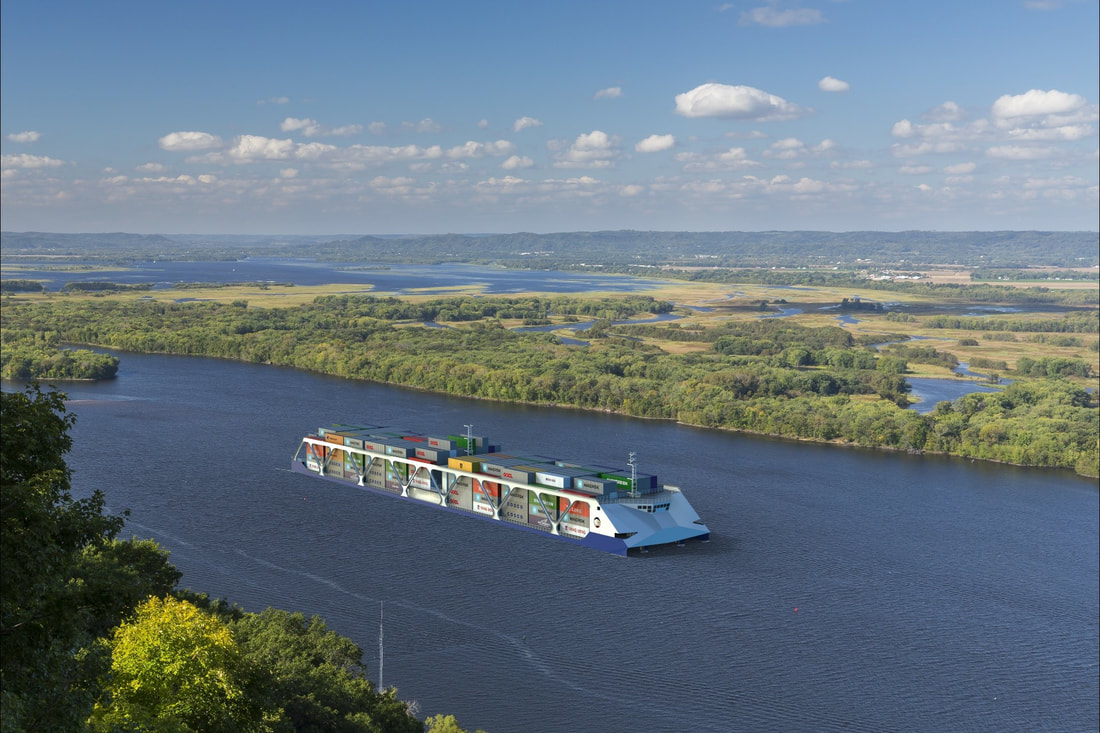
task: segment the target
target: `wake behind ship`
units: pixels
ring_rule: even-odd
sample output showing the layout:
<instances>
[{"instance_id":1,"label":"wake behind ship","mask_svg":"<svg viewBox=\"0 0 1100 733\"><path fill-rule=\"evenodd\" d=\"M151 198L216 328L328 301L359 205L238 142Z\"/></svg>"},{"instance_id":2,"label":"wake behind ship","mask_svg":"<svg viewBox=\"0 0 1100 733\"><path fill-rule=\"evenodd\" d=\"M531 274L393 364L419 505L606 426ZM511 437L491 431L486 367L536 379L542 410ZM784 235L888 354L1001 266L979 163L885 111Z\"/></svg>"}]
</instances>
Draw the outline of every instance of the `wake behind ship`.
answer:
<instances>
[{"instance_id":1,"label":"wake behind ship","mask_svg":"<svg viewBox=\"0 0 1100 733\"><path fill-rule=\"evenodd\" d=\"M630 550L709 539L709 531L678 487L659 484L656 475L638 473L632 456L626 468L583 464L523 453L504 453L480 436L466 435L431 436L405 430L373 425L334 425L303 437L290 466L296 472L345 484L352 484L380 494L433 505L446 510L621 555Z\"/></svg>"}]
</instances>

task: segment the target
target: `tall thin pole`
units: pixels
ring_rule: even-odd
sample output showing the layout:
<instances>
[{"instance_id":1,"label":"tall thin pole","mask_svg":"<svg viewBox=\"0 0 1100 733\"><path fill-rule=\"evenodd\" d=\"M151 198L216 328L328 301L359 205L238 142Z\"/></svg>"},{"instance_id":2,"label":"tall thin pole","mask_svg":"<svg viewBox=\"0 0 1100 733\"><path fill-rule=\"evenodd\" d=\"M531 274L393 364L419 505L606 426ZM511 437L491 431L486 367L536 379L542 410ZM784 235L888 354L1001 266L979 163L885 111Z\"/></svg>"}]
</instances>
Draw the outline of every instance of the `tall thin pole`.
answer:
<instances>
[{"instance_id":1,"label":"tall thin pole","mask_svg":"<svg viewBox=\"0 0 1100 733\"><path fill-rule=\"evenodd\" d=\"M636 452L630 452L628 463L631 469L631 493L632 497L637 495L636 488Z\"/></svg>"},{"instance_id":2,"label":"tall thin pole","mask_svg":"<svg viewBox=\"0 0 1100 733\"><path fill-rule=\"evenodd\" d=\"M475 452L473 444L473 438L472 434L473 424L468 424L463 426L467 428L467 455L473 455Z\"/></svg>"},{"instance_id":3,"label":"tall thin pole","mask_svg":"<svg viewBox=\"0 0 1100 733\"><path fill-rule=\"evenodd\" d=\"M383 673L383 655L384 651L383 642L383 628L384 606L384 602L380 600L379 644L379 691L384 690Z\"/></svg>"}]
</instances>

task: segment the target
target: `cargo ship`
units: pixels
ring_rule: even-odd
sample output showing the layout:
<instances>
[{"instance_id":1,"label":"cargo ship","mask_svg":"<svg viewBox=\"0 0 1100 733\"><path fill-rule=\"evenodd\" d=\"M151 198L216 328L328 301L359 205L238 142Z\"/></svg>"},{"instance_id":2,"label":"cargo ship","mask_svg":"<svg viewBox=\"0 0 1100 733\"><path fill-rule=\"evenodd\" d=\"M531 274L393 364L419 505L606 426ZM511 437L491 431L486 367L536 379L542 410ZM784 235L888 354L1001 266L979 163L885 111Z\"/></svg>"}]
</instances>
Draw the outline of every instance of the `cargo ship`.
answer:
<instances>
[{"instance_id":1,"label":"cargo ship","mask_svg":"<svg viewBox=\"0 0 1100 733\"><path fill-rule=\"evenodd\" d=\"M620 555L661 545L682 545L689 540L709 541L709 531L678 487L659 483L656 475L638 472L634 453L623 467L583 464L523 453L505 453L481 436L465 435L432 436L384 426L338 424L303 437L291 463L295 472L415 502Z\"/></svg>"}]
</instances>

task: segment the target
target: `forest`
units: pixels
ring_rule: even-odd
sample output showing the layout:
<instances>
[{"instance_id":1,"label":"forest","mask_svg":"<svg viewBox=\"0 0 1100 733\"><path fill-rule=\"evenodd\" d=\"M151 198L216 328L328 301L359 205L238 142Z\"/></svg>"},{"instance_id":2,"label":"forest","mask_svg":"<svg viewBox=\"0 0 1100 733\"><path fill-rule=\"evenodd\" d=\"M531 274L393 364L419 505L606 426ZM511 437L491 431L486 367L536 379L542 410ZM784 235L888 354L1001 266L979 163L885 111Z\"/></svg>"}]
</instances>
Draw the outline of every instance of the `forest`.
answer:
<instances>
[{"instance_id":1,"label":"forest","mask_svg":"<svg viewBox=\"0 0 1100 733\"><path fill-rule=\"evenodd\" d=\"M759 434L914 452L933 452L1031 466L1072 469L1084 475L1098 476L1100 422L1090 394L1070 378L1095 375L1091 364L1082 360L1021 362L1022 378L995 394L971 394L922 414L909 409L907 374L915 364L954 365L953 354L907 343L875 350L837 326L810 327L782 319L729 320L706 328L686 329L677 324L611 325L626 315L668 312L672 305L646 296L598 299L572 297L448 298L415 301L365 295L322 296L308 304L290 308L255 308L242 299L227 303L60 298L7 304L3 311L3 359L30 348L53 349L68 343L142 352L217 357L300 368L330 375L395 384L475 398L577 407ZM548 316L597 318L593 327L575 334L585 345L566 343L554 333L522 332L505 327L503 320ZM1065 321L1067 331L1096 333L1095 318L1070 313L1047 321ZM661 347L687 338L694 344L689 351ZM448 327L424 327L425 320Z\"/></svg>"},{"instance_id":2,"label":"forest","mask_svg":"<svg viewBox=\"0 0 1100 733\"><path fill-rule=\"evenodd\" d=\"M4 677L0 697L0 727L5 731L139 731L175 733L190 731L325 731L373 733L463 733L453 716L440 714L421 721L393 688L377 689L367 677L361 648L328 628L323 618L270 608L256 614L177 586L182 574L168 562L168 553L153 541L119 537L125 517L105 514L102 493L78 500L71 495L70 470L66 462L74 416L65 410L65 394L30 387L21 392L3 393L0 408L3 424L0 469L0 551L4 560L0 586L0 668Z\"/></svg>"}]
</instances>

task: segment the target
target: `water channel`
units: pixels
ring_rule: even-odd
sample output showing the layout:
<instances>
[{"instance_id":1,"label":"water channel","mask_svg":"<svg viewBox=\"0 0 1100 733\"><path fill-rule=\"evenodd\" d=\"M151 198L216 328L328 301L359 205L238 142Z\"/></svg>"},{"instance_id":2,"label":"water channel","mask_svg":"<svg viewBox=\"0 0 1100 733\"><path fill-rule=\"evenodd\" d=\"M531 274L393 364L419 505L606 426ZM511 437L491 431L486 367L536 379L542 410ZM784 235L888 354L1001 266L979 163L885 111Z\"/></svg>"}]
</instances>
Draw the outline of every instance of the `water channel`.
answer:
<instances>
[{"instance_id":1,"label":"water channel","mask_svg":"<svg viewBox=\"0 0 1100 733\"><path fill-rule=\"evenodd\" d=\"M132 510L126 531L158 540L184 574L182 584L257 610L271 605L324 616L332 628L361 644L372 677L376 677L379 603L385 601L385 680L424 714L454 713L464 727L503 732L807 730L1095 730L1098 715L1098 493L1095 482L1066 473L755 438L599 413L489 403L212 359L123 354L119 377L108 382L67 386L77 420L71 463L76 494L104 490L111 511ZM365 421L403 425L429 432L461 432L467 423L494 442L547 455L619 463L636 450L641 469L681 487L713 533L711 543L659 549L626 559L290 473L287 467L302 435L324 424Z\"/></svg>"}]
</instances>

